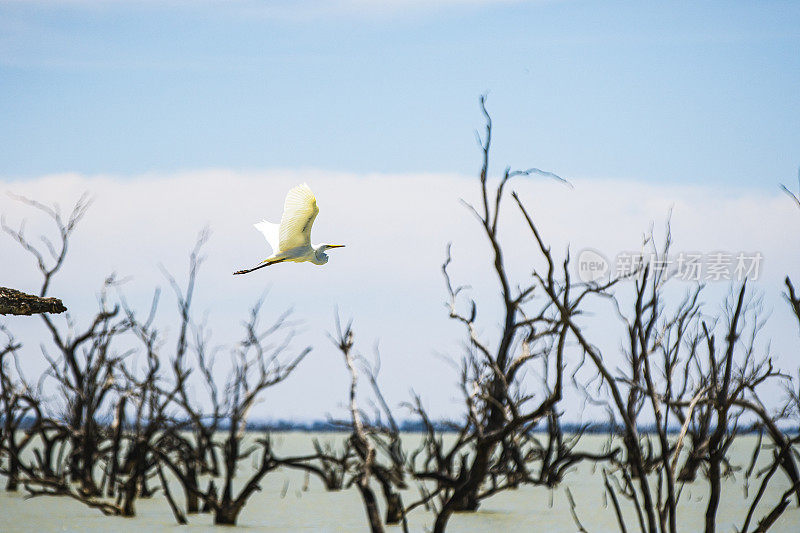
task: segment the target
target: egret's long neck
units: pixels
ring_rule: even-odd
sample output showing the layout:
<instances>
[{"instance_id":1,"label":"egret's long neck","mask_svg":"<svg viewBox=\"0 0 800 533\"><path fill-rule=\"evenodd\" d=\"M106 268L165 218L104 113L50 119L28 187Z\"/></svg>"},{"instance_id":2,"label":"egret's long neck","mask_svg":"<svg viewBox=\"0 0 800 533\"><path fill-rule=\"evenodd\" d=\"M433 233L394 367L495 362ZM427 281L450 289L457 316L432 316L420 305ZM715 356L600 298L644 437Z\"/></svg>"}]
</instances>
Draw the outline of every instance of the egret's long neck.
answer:
<instances>
[{"instance_id":1,"label":"egret's long neck","mask_svg":"<svg viewBox=\"0 0 800 533\"><path fill-rule=\"evenodd\" d=\"M311 261L318 265L322 265L328 262L328 256L324 253L324 249L322 245L315 247L311 246L314 251L313 259Z\"/></svg>"}]
</instances>

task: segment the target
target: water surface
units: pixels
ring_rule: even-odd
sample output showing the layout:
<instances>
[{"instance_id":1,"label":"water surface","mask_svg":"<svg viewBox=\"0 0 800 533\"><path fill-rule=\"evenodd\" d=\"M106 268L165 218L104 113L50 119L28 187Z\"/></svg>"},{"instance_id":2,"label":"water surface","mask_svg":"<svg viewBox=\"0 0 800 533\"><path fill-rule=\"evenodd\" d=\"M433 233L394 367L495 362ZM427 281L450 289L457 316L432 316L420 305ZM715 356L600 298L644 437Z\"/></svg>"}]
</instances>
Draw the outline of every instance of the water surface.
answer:
<instances>
[{"instance_id":1,"label":"water surface","mask_svg":"<svg viewBox=\"0 0 800 533\"><path fill-rule=\"evenodd\" d=\"M576 532L576 527L570 514L564 487L569 487L575 499L579 518L590 533L619 531L614 513L605 497L601 473L588 465L582 465L568 474L563 485L553 490L540 487L526 487L501 493L483 502L478 512L455 514L449 523L448 531L468 533L499 532ZM281 469L268 474L262 482L262 490L253 495L240 515L238 526L249 532L286 532L299 531L344 532L368 530L362 503L356 488L327 493L320 481L312 476L307 483L303 471ZM66 497L43 497L26 500L24 490L16 494L0 492L0 530L6 532L43 532L47 531L140 533L145 531L152 532L188 533L232 531L228 528L214 525L210 514L189 516L190 525L182 526L176 524L162 494L136 501L136 518L108 517ZM724 482L722 499L718 515L718 532L731 532L743 522L750 500L758 489L758 479L750 483L749 497L745 496L743 472L739 471ZM679 530L687 532L702 531L707 498L707 486L701 480L684 486L679 512ZM290 432L272 434L276 452L284 455L312 453L312 437L341 445L346 435L329 433L319 434ZM778 533L797 533L800 529L800 510L793 504L770 531ZM747 464L756 439L752 436L739 437L732 447L733 464ZM778 472L763 500L769 504L763 510L774 504L789 485L782 473ZM409 514L410 531L424 531L432 525L432 514L420 508ZM581 447L599 450L606 437L592 435L584 437ZM623 498L622 505L627 511L629 532L637 530L632 509ZM173 481L170 485L177 502L182 505L184 495L179 484ZM419 441L421 435L409 434L404 437L404 447L409 449ZM419 494L413 486L402 494L406 503L413 501ZM245 475L253 466L248 460L241 472ZM401 527L387 527L387 531L401 531ZM766 449L762 454L762 462L769 456Z\"/></svg>"}]
</instances>

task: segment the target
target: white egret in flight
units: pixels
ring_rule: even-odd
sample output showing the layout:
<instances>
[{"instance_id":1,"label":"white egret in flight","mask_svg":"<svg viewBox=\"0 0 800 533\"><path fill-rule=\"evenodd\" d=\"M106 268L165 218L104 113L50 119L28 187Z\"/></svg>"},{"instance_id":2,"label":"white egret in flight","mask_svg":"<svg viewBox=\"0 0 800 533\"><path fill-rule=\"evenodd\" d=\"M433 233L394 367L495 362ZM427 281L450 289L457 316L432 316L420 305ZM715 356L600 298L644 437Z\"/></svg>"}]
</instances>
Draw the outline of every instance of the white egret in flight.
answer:
<instances>
[{"instance_id":1,"label":"white egret in flight","mask_svg":"<svg viewBox=\"0 0 800 533\"><path fill-rule=\"evenodd\" d=\"M324 253L328 249L343 247L345 245L320 244L311 246L310 235L313 223L319 211L314 194L306 183L291 189L286 196L283 213L280 224L274 224L264 220L253 225L263 233L273 251L272 255L253 268L237 271L233 274L243 274L281 262L303 262L308 261L318 265L323 265L328 262L328 255Z\"/></svg>"}]
</instances>

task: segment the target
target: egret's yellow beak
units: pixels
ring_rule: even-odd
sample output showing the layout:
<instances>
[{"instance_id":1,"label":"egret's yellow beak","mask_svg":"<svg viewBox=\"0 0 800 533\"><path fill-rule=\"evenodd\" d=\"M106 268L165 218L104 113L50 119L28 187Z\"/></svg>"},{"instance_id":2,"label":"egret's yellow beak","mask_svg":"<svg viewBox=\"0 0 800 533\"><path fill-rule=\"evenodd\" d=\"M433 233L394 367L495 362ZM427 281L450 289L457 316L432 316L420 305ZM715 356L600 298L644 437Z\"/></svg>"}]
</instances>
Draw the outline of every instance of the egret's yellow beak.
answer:
<instances>
[{"instance_id":1,"label":"egret's yellow beak","mask_svg":"<svg viewBox=\"0 0 800 533\"><path fill-rule=\"evenodd\" d=\"M329 248L336 248L345 247L345 245L328 245Z\"/></svg>"}]
</instances>

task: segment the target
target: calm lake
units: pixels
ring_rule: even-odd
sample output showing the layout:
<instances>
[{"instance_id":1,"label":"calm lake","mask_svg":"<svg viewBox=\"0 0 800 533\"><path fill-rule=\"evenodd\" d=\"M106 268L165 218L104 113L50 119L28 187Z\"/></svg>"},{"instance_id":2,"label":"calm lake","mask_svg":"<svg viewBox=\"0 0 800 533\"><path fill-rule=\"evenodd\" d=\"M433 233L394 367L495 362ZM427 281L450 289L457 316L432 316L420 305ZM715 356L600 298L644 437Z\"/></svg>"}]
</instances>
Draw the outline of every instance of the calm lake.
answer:
<instances>
[{"instance_id":1,"label":"calm lake","mask_svg":"<svg viewBox=\"0 0 800 533\"><path fill-rule=\"evenodd\" d=\"M502 493L484 501L478 512L457 514L449 521L448 532L576 532L564 488L569 487L575 499L579 518L590 533L619 531L612 507L606 505L601 472L583 464L567 475L564 484L554 490L536 487L527 487ZM344 532L368 530L361 499L355 488L327 493L320 482L312 476L306 488L305 474L299 471L277 470L267 475L262 484L262 490L250 499L240 517L239 526L245 531L301 531ZM23 491L13 495L2 491L0 495L0 532L84 531L101 532L168 532L231 531L223 526L214 526L209 514L189 516L190 525L177 526L163 496L159 493L151 499L136 501L138 517L132 518L106 517L99 512L67 498L44 497L26 500ZM723 496L718 515L720 532L733 532L742 523L748 508L748 502L758 489L759 480L750 480L749 497L745 493L744 473L739 471L725 482ZM680 530L687 532L702 531L707 495L706 485L701 480L684 486L678 517ZM342 434L272 433L277 453L285 455L312 453L312 438L339 444L347 437ZM747 466L755 440L755 436L743 436L734 443L732 451L733 464ZM800 531L800 510L793 504L770 531L785 533ZM782 474L777 473L764 499L764 512L773 505L789 486ZM432 514L419 507L409 515L410 531L424 531L432 524ZM601 435L584 436L580 448L599 450L605 440ZM420 435L408 434L403 439L405 450L411 450L420 440ZM632 509L623 498L621 504L629 513L629 531L637 530ZM419 492L413 486L404 493L404 502L409 503L417 498ZM172 492L179 504L183 503L182 488L176 483L171 483ZM387 527L387 531L403 531L399 527ZM762 450L762 460L770 454L769 450Z\"/></svg>"}]
</instances>

